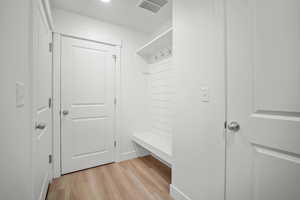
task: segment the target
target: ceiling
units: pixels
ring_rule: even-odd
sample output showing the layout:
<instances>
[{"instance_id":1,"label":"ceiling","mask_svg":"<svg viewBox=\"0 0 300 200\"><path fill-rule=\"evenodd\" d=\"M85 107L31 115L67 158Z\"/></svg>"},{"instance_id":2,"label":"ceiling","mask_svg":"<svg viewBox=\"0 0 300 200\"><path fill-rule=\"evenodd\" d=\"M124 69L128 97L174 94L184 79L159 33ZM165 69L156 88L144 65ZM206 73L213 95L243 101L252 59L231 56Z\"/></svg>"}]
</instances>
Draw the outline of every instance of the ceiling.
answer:
<instances>
[{"instance_id":1,"label":"ceiling","mask_svg":"<svg viewBox=\"0 0 300 200\"><path fill-rule=\"evenodd\" d=\"M50 2L54 8L58 8L77 13L83 15L95 18L101 20L116 24L121 25L144 32L152 33L161 27L166 23L171 21L172 16L172 0L169 0L168 4L163 7L157 14L153 14L150 12L136 6L140 0L113 0L109 3L104 3L99 0L51 0Z\"/></svg>"}]
</instances>

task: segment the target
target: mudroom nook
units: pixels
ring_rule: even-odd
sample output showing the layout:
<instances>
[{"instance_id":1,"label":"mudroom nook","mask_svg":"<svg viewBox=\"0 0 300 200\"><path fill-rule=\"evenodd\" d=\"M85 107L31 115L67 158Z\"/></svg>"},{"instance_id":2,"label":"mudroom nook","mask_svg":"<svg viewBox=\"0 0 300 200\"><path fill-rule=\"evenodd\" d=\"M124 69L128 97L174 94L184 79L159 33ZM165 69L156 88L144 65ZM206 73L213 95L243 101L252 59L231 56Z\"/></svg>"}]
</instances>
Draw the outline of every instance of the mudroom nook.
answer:
<instances>
[{"instance_id":1,"label":"mudroom nook","mask_svg":"<svg viewBox=\"0 0 300 200\"><path fill-rule=\"evenodd\" d=\"M300 0L0 0L0 7L0 170L0 200L300 200Z\"/></svg>"}]
</instances>

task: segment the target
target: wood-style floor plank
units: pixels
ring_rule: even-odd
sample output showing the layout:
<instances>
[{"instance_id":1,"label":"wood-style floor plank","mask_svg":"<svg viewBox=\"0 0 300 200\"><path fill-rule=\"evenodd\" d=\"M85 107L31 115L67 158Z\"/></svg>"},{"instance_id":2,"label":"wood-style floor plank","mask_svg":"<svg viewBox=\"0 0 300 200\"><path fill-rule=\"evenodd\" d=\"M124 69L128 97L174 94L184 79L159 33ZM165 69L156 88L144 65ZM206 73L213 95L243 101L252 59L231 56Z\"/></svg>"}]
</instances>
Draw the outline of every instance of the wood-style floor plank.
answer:
<instances>
[{"instance_id":1,"label":"wood-style floor plank","mask_svg":"<svg viewBox=\"0 0 300 200\"><path fill-rule=\"evenodd\" d=\"M152 157L150 156L134 159L118 163L114 163L93 168L65 175L59 178L54 180L49 189L48 193L47 200L172 200L169 194L169 185L171 182L171 169L166 166Z\"/></svg>"}]
</instances>

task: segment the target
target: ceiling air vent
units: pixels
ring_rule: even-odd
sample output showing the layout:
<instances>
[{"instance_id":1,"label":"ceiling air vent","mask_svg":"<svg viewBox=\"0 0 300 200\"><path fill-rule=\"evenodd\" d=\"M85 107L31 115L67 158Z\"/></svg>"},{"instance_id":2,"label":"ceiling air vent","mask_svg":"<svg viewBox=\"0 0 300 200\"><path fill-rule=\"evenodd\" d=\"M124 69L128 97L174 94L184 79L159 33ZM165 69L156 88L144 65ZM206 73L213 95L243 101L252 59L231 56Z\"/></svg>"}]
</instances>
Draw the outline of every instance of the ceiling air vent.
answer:
<instances>
[{"instance_id":1,"label":"ceiling air vent","mask_svg":"<svg viewBox=\"0 0 300 200\"><path fill-rule=\"evenodd\" d=\"M168 3L168 1L166 0L143 0L139 2L138 7L140 7L149 11L153 13L157 13L161 8L162 7Z\"/></svg>"}]
</instances>

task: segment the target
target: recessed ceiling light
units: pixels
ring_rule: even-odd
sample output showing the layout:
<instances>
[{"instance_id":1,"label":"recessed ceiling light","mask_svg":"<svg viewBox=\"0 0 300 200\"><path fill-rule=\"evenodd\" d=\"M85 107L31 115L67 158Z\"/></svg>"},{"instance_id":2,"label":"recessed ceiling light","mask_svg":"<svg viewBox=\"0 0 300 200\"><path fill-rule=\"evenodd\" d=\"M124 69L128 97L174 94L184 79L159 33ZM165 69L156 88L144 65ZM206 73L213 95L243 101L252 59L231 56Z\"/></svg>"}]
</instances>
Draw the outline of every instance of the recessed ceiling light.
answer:
<instances>
[{"instance_id":1,"label":"recessed ceiling light","mask_svg":"<svg viewBox=\"0 0 300 200\"><path fill-rule=\"evenodd\" d=\"M108 3L112 0L100 0L105 3Z\"/></svg>"}]
</instances>

